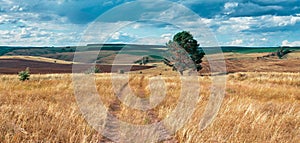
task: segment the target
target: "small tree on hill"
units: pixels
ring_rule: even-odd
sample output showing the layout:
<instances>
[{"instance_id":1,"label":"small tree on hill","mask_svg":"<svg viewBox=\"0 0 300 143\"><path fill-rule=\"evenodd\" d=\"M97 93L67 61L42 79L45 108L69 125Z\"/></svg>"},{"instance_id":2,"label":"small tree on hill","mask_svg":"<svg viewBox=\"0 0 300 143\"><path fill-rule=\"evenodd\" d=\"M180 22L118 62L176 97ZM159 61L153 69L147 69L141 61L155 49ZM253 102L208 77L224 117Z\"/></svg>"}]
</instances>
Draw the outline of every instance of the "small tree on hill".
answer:
<instances>
[{"instance_id":1,"label":"small tree on hill","mask_svg":"<svg viewBox=\"0 0 300 143\"><path fill-rule=\"evenodd\" d=\"M28 67L24 70L26 71L24 71L19 72L18 76L19 74L19 80L23 81L28 80L29 80L30 75L30 71Z\"/></svg>"},{"instance_id":2,"label":"small tree on hill","mask_svg":"<svg viewBox=\"0 0 300 143\"><path fill-rule=\"evenodd\" d=\"M101 69L96 66L94 66L88 69L86 69L88 70L84 72L87 74L98 73L101 73Z\"/></svg>"},{"instance_id":3,"label":"small tree on hill","mask_svg":"<svg viewBox=\"0 0 300 143\"><path fill-rule=\"evenodd\" d=\"M138 61L140 65L147 65L145 64L149 63L149 57L143 57L142 59Z\"/></svg>"},{"instance_id":4,"label":"small tree on hill","mask_svg":"<svg viewBox=\"0 0 300 143\"><path fill-rule=\"evenodd\" d=\"M186 31L183 31L178 33L173 37L173 41L168 41L170 42L166 45L168 49L167 53L168 56L164 59L164 63L167 65L171 66L175 70L179 71L182 76L183 72L183 71L192 68L192 67L196 67L197 71L200 71L202 68L201 63L203 58L205 54L199 50L199 45L197 41L193 37L190 33ZM190 59L194 62L193 63L189 63Z\"/></svg>"},{"instance_id":5,"label":"small tree on hill","mask_svg":"<svg viewBox=\"0 0 300 143\"><path fill-rule=\"evenodd\" d=\"M284 49L284 47L282 47L278 50L277 50L276 54L279 59L280 59L284 58L282 57L289 53L293 51L287 50L289 49Z\"/></svg>"}]
</instances>

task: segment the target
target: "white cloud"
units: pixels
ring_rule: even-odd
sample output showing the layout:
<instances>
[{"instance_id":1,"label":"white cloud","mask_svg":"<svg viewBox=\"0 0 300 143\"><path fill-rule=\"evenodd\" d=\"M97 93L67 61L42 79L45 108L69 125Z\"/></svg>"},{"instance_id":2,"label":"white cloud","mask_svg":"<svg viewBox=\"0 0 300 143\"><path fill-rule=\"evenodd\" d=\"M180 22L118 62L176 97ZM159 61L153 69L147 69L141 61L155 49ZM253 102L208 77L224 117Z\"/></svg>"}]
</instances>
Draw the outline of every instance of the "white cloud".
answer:
<instances>
[{"instance_id":1,"label":"white cloud","mask_svg":"<svg viewBox=\"0 0 300 143\"><path fill-rule=\"evenodd\" d=\"M41 23L41 24L37 26L36 25L29 22L28 25L31 25L21 28L16 28L12 30L0 30L0 33L1 45L22 46L46 46L53 45L57 46L66 45L73 45L77 44L80 40L80 32L71 31L69 27L73 27L75 29L79 29L80 27L76 28L76 26L72 25L62 25L50 23ZM55 27L61 27L57 29L50 29Z\"/></svg>"},{"instance_id":2,"label":"white cloud","mask_svg":"<svg viewBox=\"0 0 300 143\"><path fill-rule=\"evenodd\" d=\"M262 38L259 40L264 41L268 41L268 39L266 38Z\"/></svg>"},{"instance_id":3,"label":"white cloud","mask_svg":"<svg viewBox=\"0 0 300 143\"><path fill-rule=\"evenodd\" d=\"M300 41L296 41L290 42L288 40L284 40L283 42L282 40L282 46L300 46Z\"/></svg>"},{"instance_id":4,"label":"white cloud","mask_svg":"<svg viewBox=\"0 0 300 143\"><path fill-rule=\"evenodd\" d=\"M157 37L142 37L144 38L140 38L135 41L132 42L138 44L144 43L142 44L153 45L164 45L170 40L168 39Z\"/></svg>"},{"instance_id":5,"label":"white cloud","mask_svg":"<svg viewBox=\"0 0 300 143\"><path fill-rule=\"evenodd\" d=\"M115 40L121 39L120 38L120 34L121 36L120 32L114 32L116 33L112 34L111 38Z\"/></svg>"},{"instance_id":6,"label":"white cloud","mask_svg":"<svg viewBox=\"0 0 300 143\"><path fill-rule=\"evenodd\" d=\"M227 9L231 9L237 7L239 4L236 2L227 2L226 4L225 2L224 8Z\"/></svg>"},{"instance_id":7,"label":"white cloud","mask_svg":"<svg viewBox=\"0 0 300 143\"><path fill-rule=\"evenodd\" d=\"M230 14L234 12L235 12L234 8L238 7L239 3L235 2L227 2L227 4L226 2L224 6L225 14Z\"/></svg>"},{"instance_id":8,"label":"white cloud","mask_svg":"<svg viewBox=\"0 0 300 143\"><path fill-rule=\"evenodd\" d=\"M22 28L21 33L18 35L22 38L29 38L31 35L31 30L33 29L27 28Z\"/></svg>"},{"instance_id":9,"label":"white cloud","mask_svg":"<svg viewBox=\"0 0 300 143\"><path fill-rule=\"evenodd\" d=\"M2 14L4 15L0 15L0 24L9 23L13 23L17 21L14 17L6 14Z\"/></svg>"},{"instance_id":10,"label":"white cloud","mask_svg":"<svg viewBox=\"0 0 300 143\"><path fill-rule=\"evenodd\" d=\"M294 16L275 16L267 15L265 16L261 16L259 20L261 20L262 26L265 27L284 26L293 25L294 25L298 22L300 22L300 17ZM263 22L265 23L262 23Z\"/></svg>"},{"instance_id":11,"label":"white cloud","mask_svg":"<svg viewBox=\"0 0 300 143\"><path fill-rule=\"evenodd\" d=\"M114 4L113 1L105 1L104 3L103 1L103 6L110 6Z\"/></svg>"},{"instance_id":12,"label":"white cloud","mask_svg":"<svg viewBox=\"0 0 300 143\"><path fill-rule=\"evenodd\" d=\"M232 25L224 25L219 27L217 31L221 33L238 32L239 32L243 30L246 30L250 28L248 25L240 25L234 24Z\"/></svg>"},{"instance_id":13,"label":"white cloud","mask_svg":"<svg viewBox=\"0 0 300 143\"><path fill-rule=\"evenodd\" d=\"M136 23L131 27L134 29L139 29L141 26L141 24L137 23Z\"/></svg>"},{"instance_id":14,"label":"white cloud","mask_svg":"<svg viewBox=\"0 0 300 143\"><path fill-rule=\"evenodd\" d=\"M0 35L6 35L10 33L10 31L6 30L0 30Z\"/></svg>"},{"instance_id":15,"label":"white cloud","mask_svg":"<svg viewBox=\"0 0 300 143\"><path fill-rule=\"evenodd\" d=\"M2 0L3 2L9 4L13 4L14 3L13 0Z\"/></svg>"},{"instance_id":16,"label":"white cloud","mask_svg":"<svg viewBox=\"0 0 300 143\"><path fill-rule=\"evenodd\" d=\"M123 36L130 36L130 34L125 32L125 33L120 34Z\"/></svg>"},{"instance_id":17,"label":"white cloud","mask_svg":"<svg viewBox=\"0 0 300 143\"><path fill-rule=\"evenodd\" d=\"M5 30L0 30L0 39L3 39L2 42L8 39L11 39L12 38L11 31Z\"/></svg>"},{"instance_id":18,"label":"white cloud","mask_svg":"<svg viewBox=\"0 0 300 143\"><path fill-rule=\"evenodd\" d=\"M241 45L243 44L243 40L242 39L238 39L233 41L232 40L231 45L232 45L236 46Z\"/></svg>"},{"instance_id":19,"label":"white cloud","mask_svg":"<svg viewBox=\"0 0 300 143\"><path fill-rule=\"evenodd\" d=\"M25 9L24 8L18 5L15 5L13 6L8 10L12 11L17 12L21 12Z\"/></svg>"},{"instance_id":20,"label":"white cloud","mask_svg":"<svg viewBox=\"0 0 300 143\"><path fill-rule=\"evenodd\" d=\"M252 34L257 34L253 32L258 32L268 30L273 30L274 28L274 32L282 32L275 28L283 28L289 26L290 28L300 22L300 17L294 16L283 16L263 15L265 16L251 17L232 17L227 19L225 18L215 18L209 23L210 27L215 27L217 33L215 34L236 34L240 34L244 32L245 31L252 31Z\"/></svg>"},{"instance_id":21,"label":"white cloud","mask_svg":"<svg viewBox=\"0 0 300 143\"><path fill-rule=\"evenodd\" d=\"M165 34L163 34L159 37L166 39L167 40L171 40L171 38L173 34L169 33Z\"/></svg>"},{"instance_id":22,"label":"white cloud","mask_svg":"<svg viewBox=\"0 0 300 143\"><path fill-rule=\"evenodd\" d=\"M123 32L121 31L117 32L109 30L119 25L117 24L109 24L101 23L101 32L93 32L100 29L91 30L91 33L84 35L83 31L88 26L87 23L92 21L94 17L101 13L103 6L111 6L122 3L120 0L111 2L113 1L104 0L98 3L92 3L93 0L77 1L64 0L50 1L30 0L26 1L4 0L0 0L0 26L1 24L0 38L1 44L20 44L41 45L65 43L70 44L77 44L78 40L83 35L86 43L98 43L104 38L110 37L115 40L122 41L137 39L141 37L151 37L149 38L140 38L146 43L158 44L163 44L169 40L177 32L184 30L190 31L199 42L211 29L219 39L220 43L225 44L245 45L254 44L258 45L263 44L273 44L278 46L282 43L292 45L298 42L290 42L293 38L298 37L299 29L295 26L299 26L300 18L299 14L295 14L288 16L279 16L286 14L266 15L259 13L270 10L281 10L284 6L276 5L274 1L268 0L255 0L259 3L272 4L265 7L253 2L246 2L239 0L232 2L220 2L217 0L206 1L192 0L180 0L180 3L187 4L184 6L197 6L202 7L196 4L207 4L208 9L211 5L219 7L211 10L216 12L215 17L202 15L207 18L194 18L193 13L185 12L184 7L180 7L165 5L155 5L160 2L148 1L150 5L162 11L146 14L144 18L170 23L173 22L184 26L180 27L167 25L163 28L163 24L154 25L152 29L139 23L132 24L129 30ZM193 10L202 12L212 13L199 8ZM258 13L264 16L250 16ZM271 31L272 35L264 35L264 33L268 33ZM72 7L72 9L67 9L64 7ZM299 9L296 5L297 9L292 9L295 11ZM205 38L202 42L208 41ZM279 2L285 0L275 0ZM289 35L293 35L286 39ZM286 41L281 41L287 39Z\"/></svg>"},{"instance_id":23,"label":"white cloud","mask_svg":"<svg viewBox=\"0 0 300 143\"><path fill-rule=\"evenodd\" d=\"M249 17L237 17L233 18L229 18L228 20L216 19L215 18L215 23L220 27L216 30L221 33L225 33L240 32L240 31L250 29L251 25L254 23L253 18Z\"/></svg>"}]
</instances>

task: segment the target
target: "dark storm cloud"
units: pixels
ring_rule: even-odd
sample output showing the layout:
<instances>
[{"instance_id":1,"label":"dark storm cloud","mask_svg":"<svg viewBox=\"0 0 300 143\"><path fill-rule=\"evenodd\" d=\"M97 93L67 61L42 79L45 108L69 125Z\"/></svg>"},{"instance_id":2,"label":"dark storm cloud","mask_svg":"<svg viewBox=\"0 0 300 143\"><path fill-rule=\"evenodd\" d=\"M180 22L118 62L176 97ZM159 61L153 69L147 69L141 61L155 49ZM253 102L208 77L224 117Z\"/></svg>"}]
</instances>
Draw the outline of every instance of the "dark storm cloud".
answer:
<instances>
[{"instance_id":1,"label":"dark storm cloud","mask_svg":"<svg viewBox=\"0 0 300 143\"><path fill-rule=\"evenodd\" d=\"M17 4L27 8L28 9L27 13L28 12L39 14L43 14L43 16L40 16L40 20L44 20L46 21L51 20L51 15L56 15L62 17L67 17L67 19L71 22L75 24L86 24L94 20L100 15L106 11L116 6L125 2L124 0L111 1L105 0L106 1L100 0L59 0L55 1L37 0L31 0L29 1L21 1L21 2ZM9 9L9 7L6 8Z\"/></svg>"},{"instance_id":2,"label":"dark storm cloud","mask_svg":"<svg viewBox=\"0 0 300 143\"><path fill-rule=\"evenodd\" d=\"M201 0L197 1L196 0L192 1L181 1L182 4L190 8L195 12L199 14L202 17L209 18L213 18L218 16L237 17L253 16L272 15L282 16L293 15L299 13L300 13L300 1L298 0L219 0L205 1ZM231 7L225 8L226 4L231 4L235 4L237 5Z\"/></svg>"},{"instance_id":3,"label":"dark storm cloud","mask_svg":"<svg viewBox=\"0 0 300 143\"><path fill-rule=\"evenodd\" d=\"M233 8L234 12L228 15L231 16L235 17L252 16L273 15L282 16L286 16L293 15L299 13L300 13L300 1L272 1L274 2L268 1L259 1L255 0L253 1L243 2L239 3L237 7Z\"/></svg>"}]
</instances>

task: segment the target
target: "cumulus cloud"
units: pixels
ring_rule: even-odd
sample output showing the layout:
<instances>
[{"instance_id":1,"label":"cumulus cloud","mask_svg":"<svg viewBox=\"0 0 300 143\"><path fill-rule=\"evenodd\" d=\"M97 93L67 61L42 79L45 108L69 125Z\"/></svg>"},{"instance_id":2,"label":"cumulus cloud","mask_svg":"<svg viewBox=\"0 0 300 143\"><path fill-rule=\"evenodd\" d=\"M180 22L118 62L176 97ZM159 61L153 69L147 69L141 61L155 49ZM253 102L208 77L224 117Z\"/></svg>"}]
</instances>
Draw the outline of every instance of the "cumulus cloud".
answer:
<instances>
[{"instance_id":1,"label":"cumulus cloud","mask_svg":"<svg viewBox=\"0 0 300 143\"><path fill-rule=\"evenodd\" d=\"M290 42L288 40L284 40L283 42L282 40L282 46L300 46L300 41L296 41Z\"/></svg>"},{"instance_id":2,"label":"cumulus cloud","mask_svg":"<svg viewBox=\"0 0 300 143\"><path fill-rule=\"evenodd\" d=\"M243 44L243 40L242 39L238 39L233 41L232 40L231 45L237 46Z\"/></svg>"},{"instance_id":3,"label":"cumulus cloud","mask_svg":"<svg viewBox=\"0 0 300 143\"><path fill-rule=\"evenodd\" d=\"M268 39L266 38L262 38L259 40L264 41L268 41Z\"/></svg>"},{"instance_id":4,"label":"cumulus cloud","mask_svg":"<svg viewBox=\"0 0 300 143\"><path fill-rule=\"evenodd\" d=\"M266 16L262 16L261 19L262 20L266 23L264 25L265 27L270 26L283 26L294 25L298 22L300 22L300 17L292 16L274 16L268 15Z\"/></svg>"},{"instance_id":5,"label":"cumulus cloud","mask_svg":"<svg viewBox=\"0 0 300 143\"><path fill-rule=\"evenodd\" d=\"M227 2L226 4L225 2L224 8L225 14L229 15L230 14L236 11L234 9L240 4L236 2Z\"/></svg>"},{"instance_id":6,"label":"cumulus cloud","mask_svg":"<svg viewBox=\"0 0 300 143\"><path fill-rule=\"evenodd\" d=\"M112 34L111 38L115 40L118 40L119 39L121 34L119 33L121 32L114 32L116 33Z\"/></svg>"},{"instance_id":7,"label":"cumulus cloud","mask_svg":"<svg viewBox=\"0 0 300 143\"><path fill-rule=\"evenodd\" d=\"M25 9L24 8L18 5L15 5L13 6L8 10L13 11L21 12Z\"/></svg>"},{"instance_id":8,"label":"cumulus cloud","mask_svg":"<svg viewBox=\"0 0 300 143\"><path fill-rule=\"evenodd\" d=\"M211 27L218 30L216 31L219 33L242 33L244 32L249 34L250 33L255 34L259 33L274 32L291 31L295 31L299 30L300 22L300 17L294 16L281 16L267 15L263 15L265 16L251 17L233 17L226 19L219 18L221 19L215 18L217 19L212 20L210 28Z\"/></svg>"},{"instance_id":9,"label":"cumulus cloud","mask_svg":"<svg viewBox=\"0 0 300 143\"><path fill-rule=\"evenodd\" d=\"M163 38L167 40L171 40L171 39L173 35L174 34L168 33L167 34L163 34L159 37Z\"/></svg>"},{"instance_id":10,"label":"cumulus cloud","mask_svg":"<svg viewBox=\"0 0 300 143\"><path fill-rule=\"evenodd\" d=\"M299 15L300 11L300 3L296 0L244 0L228 1L212 0L208 1L190 0L174 0L174 2L180 3L197 13L201 18L195 19L185 13L180 13L180 9L167 9L163 12L156 12L144 14L144 18L151 17L155 19L158 15L167 19L177 19L179 23L186 26L192 33L196 37L204 38L207 31L213 31L216 37L221 44L247 45L254 44L278 45L283 44L296 44L288 41L297 41L296 37L300 37L300 19ZM52 1L30 0L23 1L11 0L2 0L0 3L0 36L1 44L10 44L14 43L21 44L44 45L51 44L57 45L72 44L77 44L86 27L100 15L113 7L133 0L123 0L113 1L105 0L95 3L95 0L76 1L62 0ZM91 34L89 39L94 39L86 42L97 42L101 36L109 35L112 42L124 42L133 41L136 39L143 39L137 41L151 43L159 43L163 44L169 40L176 32L187 29L179 29L170 24L166 23L146 24L136 23L127 28L127 30L110 33L105 33L105 29L109 29L115 25L102 23L104 34L94 35ZM136 9L139 11L127 11L121 14L115 15L120 19L124 18L126 14L129 15L133 13L143 12L144 9ZM151 2L147 4L154 5L158 2ZM120 20L116 25L125 21Z\"/></svg>"},{"instance_id":11,"label":"cumulus cloud","mask_svg":"<svg viewBox=\"0 0 300 143\"><path fill-rule=\"evenodd\" d=\"M2 15L0 15L0 24L13 24L17 22L19 20L14 17L10 15L4 14Z\"/></svg>"},{"instance_id":12,"label":"cumulus cloud","mask_svg":"<svg viewBox=\"0 0 300 143\"><path fill-rule=\"evenodd\" d=\"M144 37L140 38L134 41L131 42L135 44L139 44L143 43L149 45L165 45L169 40L169 39L157 37Z\"/></svg>"},{"instance_id":13,"label":"cumulus cloud","mask_svg":"<svg viewBox=\"0 0 300 143\"><path fill-rule=\"evenodd\" d=\"M30 38L31 36L31 28L22 28L19 36L22 38Z\"/></svg>"},{"instance_id":14,"label":"cumulus cloud","mask_svg":"<svg viewBox=\"0 0 300 143\"><path fill-rule=\"evenodd\" d=\"M236 2L227 2L227 4L226 2L224 6L225 10L226 10L234 8L238 6L240 4Z\"/></svg>"}]
</instances>

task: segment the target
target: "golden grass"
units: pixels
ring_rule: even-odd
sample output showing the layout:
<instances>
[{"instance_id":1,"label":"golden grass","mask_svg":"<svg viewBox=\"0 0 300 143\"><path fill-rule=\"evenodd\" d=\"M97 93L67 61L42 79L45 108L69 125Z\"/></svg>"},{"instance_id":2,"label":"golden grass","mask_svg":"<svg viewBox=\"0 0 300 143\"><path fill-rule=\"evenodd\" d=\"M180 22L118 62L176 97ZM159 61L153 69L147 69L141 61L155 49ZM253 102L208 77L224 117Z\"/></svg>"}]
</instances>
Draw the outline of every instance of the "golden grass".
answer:
<instances>
[{"instance_id":1,"label":"golden grass","mask_svg":"<svg viewBox=\"0 0 300 143\"><path fill-rule=\"evenodd\" d=\"M225 98L218 115L213 123L209 127L202 131L198 131L200 120L208 100L211 80L208 76L199 77L201 88L201 100L198 104L195 112L191 113L193 118L181 129L175 134L174 139L180 142L296 142L300 141L300 73L238 73L228 75L228 78ZM16 75L0 75L0 142L96 142L100 141L101 135L90 126L87 123L82 116L76 103L75 97L72 84L72 76L69 74L53 74L51 75L33 75L29 81L23 82L19 81ZM168 91L165 99L153 111L157 120L163 119L175 108L180 91L180 86L178 76L164 76ZM152 120L147 113L129 108L122 104L116 115L119 119L136 124L147 124L157 122ZM113 93L110 74L97 74L96 79L97 89L101 96L103 102L108 107L115 101L115 97ZM159 74L130 73L131 81L128 85L134 89L135 93L139 94L142 86L144 94L150 94L149 89L146 84L153 75ZM142 85L139 84L144 80Z\"/></svg>"},{"instance_id":2,"label":"golden grass","mask_svg":"<svg viewBox=\"0 0 300 143\"><path fill-rule=\"evenodd\" d=\"M300 59L300 51L295 51L293 52L288 54L287 57L291 59L291 58L296 59Z\"/></svg>"}]
</instances>

